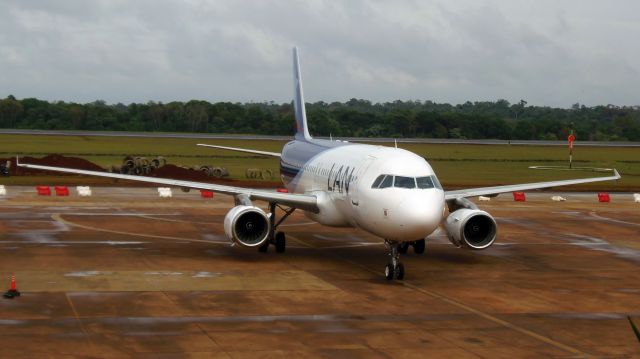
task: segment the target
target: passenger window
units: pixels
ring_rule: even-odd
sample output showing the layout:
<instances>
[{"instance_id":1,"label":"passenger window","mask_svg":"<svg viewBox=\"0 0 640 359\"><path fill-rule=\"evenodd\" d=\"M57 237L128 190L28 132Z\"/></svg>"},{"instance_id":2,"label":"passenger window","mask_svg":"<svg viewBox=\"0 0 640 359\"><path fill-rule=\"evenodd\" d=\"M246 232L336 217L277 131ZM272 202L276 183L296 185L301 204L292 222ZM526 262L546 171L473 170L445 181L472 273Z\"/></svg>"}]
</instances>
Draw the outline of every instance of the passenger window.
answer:
<instances>
[{"instance_id":1,"label":"passenger window","mask_svg":"<svg viewBox=\"0 0 640 359\"><path fill-rule=\"evenodd\" d=\"M395 178L394 187L399 188L407 188L411 189L416 187L415 180L413 177L408 177L396 176Z\"/></svg>"},{"instance_id":2,"label":"passenger window","mask_svg":"<svg viewBox=\"0 0 640 359\"><path fill-rule=\"evenodd\" d=\"M387 188L392 186L393 184L393 176L389 175L386 175L386 176L380 185L379 188Z\"/></svg>"},{"instance_id":3,"label":"passenger window","mask_svg":"<svg viewBox=\"0 0 640 359\"><path fill-rule=\"evenodd\" d=\"M371 188L378 188L378 187L383 180L385 176L386 175L381 175L379 176L378 176L372 185Z\"/></svg>"},{"instance_id":4,"label":"passenger window","mask_svg":"<svg viewBox=\"0 0 640 359\"><path fill-rule=\"evenodd\" d=\"M431 177L429 176L425 177L420 177L416 178L417 186L417 187L421 189L425 189L434 188L435 187Z\"/></svg>"}]
</instances>

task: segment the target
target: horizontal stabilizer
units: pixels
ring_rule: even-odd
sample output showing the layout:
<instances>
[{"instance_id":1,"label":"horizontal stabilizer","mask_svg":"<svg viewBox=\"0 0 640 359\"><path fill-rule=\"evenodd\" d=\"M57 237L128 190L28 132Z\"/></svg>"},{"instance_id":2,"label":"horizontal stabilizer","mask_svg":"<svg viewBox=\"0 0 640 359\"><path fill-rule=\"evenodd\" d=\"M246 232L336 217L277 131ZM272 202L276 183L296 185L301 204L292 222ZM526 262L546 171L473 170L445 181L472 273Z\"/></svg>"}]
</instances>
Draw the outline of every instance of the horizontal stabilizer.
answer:
<instances>
[{"instance_id":1,"label":"horizontal stabilizer","mask_svg":"<svg viewBox=\"0 0 640 359\"><path fill-rule=\"evenodd\" d=\"M272 152L256 150L239 148L223 146L214 145L202 144L197 144L198 146L214 148L227 150L241 152L254 154L268 156L277 157L281 157L281 154L276 152Z\"/></svg>"}]
</instances>

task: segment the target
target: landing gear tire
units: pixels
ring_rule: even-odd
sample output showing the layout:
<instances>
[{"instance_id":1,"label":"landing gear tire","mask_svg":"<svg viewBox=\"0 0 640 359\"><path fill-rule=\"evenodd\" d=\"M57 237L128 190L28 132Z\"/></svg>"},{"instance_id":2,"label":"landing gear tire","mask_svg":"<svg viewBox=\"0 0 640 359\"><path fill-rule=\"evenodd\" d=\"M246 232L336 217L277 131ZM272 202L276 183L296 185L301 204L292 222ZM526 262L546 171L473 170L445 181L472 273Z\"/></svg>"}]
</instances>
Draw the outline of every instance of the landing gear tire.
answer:
<instances>
[{"instance_id":1,"label":"landing gear tire","mask_svg":"<svg viewBox=\"0 0 640 359\"><path fill-rule=\"evenodd\" d=\"M395 270L395 276L397 280L403 280L404 278L405 271L404 266L402 263L398 263L398 264Z\"/></svg>"},{"instance_id":2,"label":"landing gear tire","mask_svg":"<svg viewBox=\"0 0 640 359\"><path fill-rule=\"evenodd\" d=\"M286 248L286 240L285 233L283 232L276 232L275 237L275 243L276 252L279 253L284 253Z\"/></svg>"},{"instance_id":3,"label":"landing gear tire","mask_svg":"<svg viewBox=\"0 0 640 359\"><path fill-rule=\"evenodd\" d=\"M385 268L385 278L388 280L392 280L394 279L401 280L404 278L405 270L404 266L399 260L400 255L402 246L406 244L405 253L410 243L401 242L393 240L385 240L385 244L389 250L389 262Z\"/></svg>"},{"instance_id":4,"label":"landing gear tire","mask_svg":"<svg viewBox=\"0 0 640 359\"><path fill-rule=\"evenodd\" d=\"M417 254L423 254L425 251L426 242L425 239L421 239L414 242L413 245L414 253Z\"/></svg>"},{"instance_id":5,"label":"landing gear tire","mask_svg":"<svg viewBox=\"0 0 640 359\"><path fill-rule=\"evenodd\" d=\"M409 244L408 242L403 242L398 245L398 252L401 254L405 254L408 252Z\"/></svg>"},{"instance_id":6,"label":"landing gear tire","mask_svg":"<svg viewBox=\"0 0 640 359\"><path fill-rule=\"evenodd\" d=\"M393 280L395 275L395 273L393 265L390 263L386 265L385 270L385 278L388 280Z\"/></svg>"}]
</instances>

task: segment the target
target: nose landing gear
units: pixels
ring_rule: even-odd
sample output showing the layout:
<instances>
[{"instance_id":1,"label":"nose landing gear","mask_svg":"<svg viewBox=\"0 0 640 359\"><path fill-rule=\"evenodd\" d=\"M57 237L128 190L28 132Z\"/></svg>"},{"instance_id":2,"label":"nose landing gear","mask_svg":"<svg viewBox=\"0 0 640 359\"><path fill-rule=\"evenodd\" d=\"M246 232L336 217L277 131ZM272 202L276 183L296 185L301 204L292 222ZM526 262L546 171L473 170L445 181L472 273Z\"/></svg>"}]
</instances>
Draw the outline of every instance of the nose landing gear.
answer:
<instances>
[{"instance_id":1,"label":"nose landing gear","mask_svg":"<svg viewBox=\"0 0 640 359\"><path fill-rule=\"evenodd\" d=\"M393 280L394 278L398 280L403 280L405 271L404 266L399 260L400 253L399 248L402 242L391 240L385 239L385 244L389 250L390 261L385 268L385 278L388 280Z\"/></svg>"}]
</instances>

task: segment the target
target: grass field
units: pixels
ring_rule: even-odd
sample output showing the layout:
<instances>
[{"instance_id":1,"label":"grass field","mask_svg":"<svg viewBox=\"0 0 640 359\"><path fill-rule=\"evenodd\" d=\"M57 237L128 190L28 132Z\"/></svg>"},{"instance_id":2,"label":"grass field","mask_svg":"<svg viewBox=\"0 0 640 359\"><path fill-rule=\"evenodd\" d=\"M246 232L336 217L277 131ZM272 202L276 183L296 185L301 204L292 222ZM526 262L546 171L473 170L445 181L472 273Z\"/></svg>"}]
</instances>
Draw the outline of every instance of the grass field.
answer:
<instances>
[{"instance_id":1,"label":"grass field","mask_svg":"<svg viewBox=\"0 0 640 359\"><path fill-rule=\"evenodd\" d=\"M123 157L127 155L152 157L160 155L166 157L169 163L180 165L211 165L228 167L232 179L244 179L246 168L270 169L278 174L278 160L274 158L265 158L233 152L195 146L202 139L143 138L72 136L11 135L0 135L0 157L25 156L42 156L53 153L84 158L102 166L120 165ZM558 146L480 145L436 144L400 144L399 147L412 151L428 159L446 188L492 185L597 176L605 174L585 171L534 170L527 168L533 165L567 166L567 148ZM587 190L636 191L640 190L640 149L615 147L582 147L578 145L574 149L574 166L591 167L617 168L623 177L620 181L578 186L571 189ZM285 141L257 140L215 140L215 144L279 152ZM43 179L13 177L0 179L1 184L32 184Z\"/></svg>"}]
</instances>

